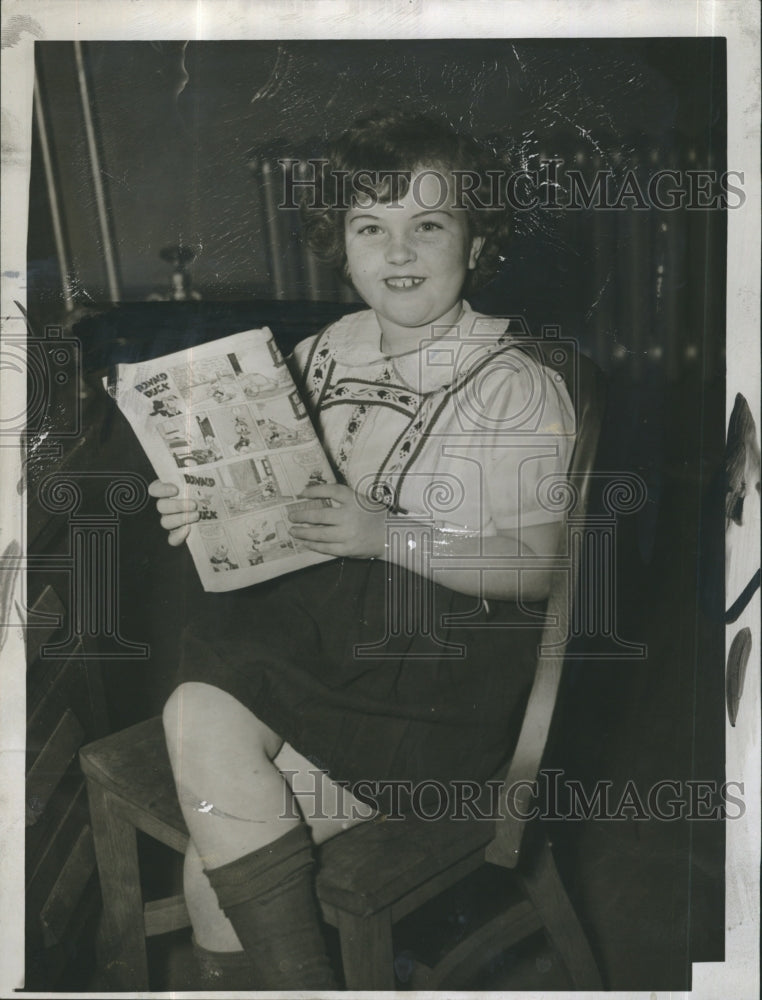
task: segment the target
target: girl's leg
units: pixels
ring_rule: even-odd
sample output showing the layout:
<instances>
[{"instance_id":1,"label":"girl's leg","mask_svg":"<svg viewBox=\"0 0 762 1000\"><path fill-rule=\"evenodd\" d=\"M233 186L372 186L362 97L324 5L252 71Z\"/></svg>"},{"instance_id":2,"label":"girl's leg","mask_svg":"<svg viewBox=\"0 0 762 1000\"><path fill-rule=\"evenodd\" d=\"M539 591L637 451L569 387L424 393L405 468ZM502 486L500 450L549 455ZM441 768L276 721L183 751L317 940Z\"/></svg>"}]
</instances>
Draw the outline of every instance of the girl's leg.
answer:
<instances>
[{"instance_id":1,"label":"girl's leg","mask_svg":"<svg viewBox=\"0 0 762 1000\"><path fill-rule=\"evenodd\" d=\"M303 817L311 828L312 839L315 844L320 844L356 824L372 817L375 813L345 789L331 781L324 772L317 771L311 763L285 742L274 762L289 784ZM216 952L235 952L242 948L233 927L221 908L207 877L195 844L191 840L186 854L184 870L184 892L196 942L204 948Z\"/></svg>"},{"instance_id":2,"label":"girl's leg","mask_svg":"<svg viewBox=\"0 0 762 1000\"><path fill-rule=\"evenodd\" d=\"M326 773L316 769L314 765L287 743L283 744L274 762L288 783L301 811L302 816L310 827L313 841L317 845L376 815L376 811L359 800L350 792L330 779Z\"/></svg>"},{"instance_id":3,"label":"girl's leg","mask_svg":"<svg viewBox=\"0 0 762 1000\"><path fill-rule=\"evenodd\" d=\"M233 927L220 906L216 895L209 882L196 847L191 840L186 851L183 876L185 902L188 910L195 940L202 947L213 952L239 952L242 947Z\"/></svg>"},{"instance_id":4,"label":"girl's leg","mask_svg":"<svg viewBox=\"0 0 762 1000\"><path fill-rule=\"evenodd\" d=\"M309 834L289 801L291 793L272 761L280 746L280 739L232 696L207 684L191 683L181 685L168 700L164 715L168 749L182 811L208 880L255 970L257 988L270 989L331 987L336 984L324 949L313 883L313 862Z\"/></svg>"},{"instance_id":5,"label":"girl's leg","mask_svg":"<svg viewBox=\"0 0 762 1000\"><path fill-rule=\"evenodd\" d=\"M186 851L184 871L184 895L193 930L193 951L195 966L190 972L190 985L184 988L223 991L229 994L235 991L251 990L256 979L256 972L244 950L232 925L221 908L204 870L199 856L191 840Z\"/></svg>"},{"instance_id":6,"label":"girl's leg","mask_svg":"<svg viewBox=\"0 0 762 1000\"><path fill-rule=\"evenodd\" d=\"M210 685L199 683L186 683L177 688L170 697L164 709L164 725L169 757L177 787L179 802L193 842L206 869L218 867L279 838L299 822L289 807L290 793L272 761L283 741L231 695Z\"/></svg>"}]
</instances>

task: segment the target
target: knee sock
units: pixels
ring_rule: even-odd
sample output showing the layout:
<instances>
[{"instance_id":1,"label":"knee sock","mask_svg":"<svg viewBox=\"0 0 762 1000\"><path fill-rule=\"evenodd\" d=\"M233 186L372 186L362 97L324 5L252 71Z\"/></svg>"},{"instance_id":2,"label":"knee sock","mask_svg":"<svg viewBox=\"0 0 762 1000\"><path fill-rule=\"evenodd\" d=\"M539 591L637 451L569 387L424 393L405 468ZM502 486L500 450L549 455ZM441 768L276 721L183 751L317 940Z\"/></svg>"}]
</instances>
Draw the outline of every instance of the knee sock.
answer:
<instances>
[{"instance_id":1,"label":"knee sock","mask_svg":"<svg viewBox=\"0 0 762 1000\"><path fill-rule=\"evenodd\" d=\"M223 910L229 919L252 965L259 989L288 989L335 988L336 983L325 948L317 903L314 892L312 844L306 825L300 824L278 839L238 859L206 872Z\"/></svg>"},{"instance_id":2,"label":"knee sock","mask_svg":"<svg viewBox=\"0 0 762 1000\"><path fill-rule=\"evenodd\" d=\"M254 989L255 974L248 956L244 951L220 952L207 949L199 945L193 937L192 942L193 953L197 963L201 981L199 985L208 990L217 990L226 992L249 991Z\"/></svg>"}]
</instances>

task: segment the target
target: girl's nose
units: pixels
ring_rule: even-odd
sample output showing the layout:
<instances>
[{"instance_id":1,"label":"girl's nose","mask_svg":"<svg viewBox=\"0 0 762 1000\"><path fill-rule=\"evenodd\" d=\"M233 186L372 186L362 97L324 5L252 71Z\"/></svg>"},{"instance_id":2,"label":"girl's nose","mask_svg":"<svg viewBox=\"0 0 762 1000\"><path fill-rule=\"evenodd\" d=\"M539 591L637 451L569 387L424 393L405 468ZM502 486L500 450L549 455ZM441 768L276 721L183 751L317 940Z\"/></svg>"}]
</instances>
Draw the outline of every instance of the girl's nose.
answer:
<instances>
[{"instance_id":1,"label":"girl's nose","mask_svg":"<svg viewBox=\"0 0 762 1000\"><path fill-rule=\"evenodd\" d=\"M386 248L386 259L389 263L396 264L405 264L415 259L416 255L414 250L404 233L397 236L391 235Z\"/></svg>"}]
</instances>

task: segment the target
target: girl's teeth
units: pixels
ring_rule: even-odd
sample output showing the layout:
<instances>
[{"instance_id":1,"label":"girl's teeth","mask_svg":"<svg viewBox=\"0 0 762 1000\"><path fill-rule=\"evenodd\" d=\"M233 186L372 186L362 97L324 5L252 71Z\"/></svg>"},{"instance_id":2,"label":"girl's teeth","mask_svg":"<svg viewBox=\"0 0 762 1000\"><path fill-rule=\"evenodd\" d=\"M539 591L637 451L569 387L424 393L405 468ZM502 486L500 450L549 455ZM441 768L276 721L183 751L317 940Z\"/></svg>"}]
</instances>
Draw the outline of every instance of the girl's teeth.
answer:
<instances>
[{"instance_id":1,"label":"girl's teeth","mask_svg":"<svg viewBox=\"0 0 762 1000\"><path fill-rule=\"evenodd\" d=\"M419 278L399 278L395 279L387 279L387 283L393 287L408 288L420 284L423 279Z\"/></svg>"}]
</instances>

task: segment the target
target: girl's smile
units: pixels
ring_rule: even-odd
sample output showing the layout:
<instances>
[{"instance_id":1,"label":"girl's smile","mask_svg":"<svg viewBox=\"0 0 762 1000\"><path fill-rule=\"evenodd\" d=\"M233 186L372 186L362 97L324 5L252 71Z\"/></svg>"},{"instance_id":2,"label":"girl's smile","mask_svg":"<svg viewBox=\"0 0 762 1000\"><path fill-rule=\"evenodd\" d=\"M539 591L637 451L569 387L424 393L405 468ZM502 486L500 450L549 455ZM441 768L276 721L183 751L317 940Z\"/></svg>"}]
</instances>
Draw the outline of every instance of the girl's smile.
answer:
<instances>
[{"instance_id":1,"label":"girl's smile","mask_svg":"<svg viewBox=\"0 0 762 1000\"><path fill-rule=\"evenodd\" d=\"M421 277L391 277L384 280L390 289L402 291L415 288L422 284L425 279Z\"/></svg>"},{"instance_id":2,"label":"girl's smile","mask_svg":"<svg viewBox=\"0 0 762 1000\"><path fill-rule=\"evenodd\" d=\"M347 265L355 290L376 313L382 332L382 350L389 355L413 350L422 340L432 338L431 323L446 325L456 322L461 312L461 292L467 271L475 266L484 239L470 237L467 210L453 208L453 179L446 173L422 169L413 174L407 194L397 201L382 203L368 199L356 203L347 213L345 224Z\"/></svg>"}]
</instances>

